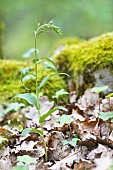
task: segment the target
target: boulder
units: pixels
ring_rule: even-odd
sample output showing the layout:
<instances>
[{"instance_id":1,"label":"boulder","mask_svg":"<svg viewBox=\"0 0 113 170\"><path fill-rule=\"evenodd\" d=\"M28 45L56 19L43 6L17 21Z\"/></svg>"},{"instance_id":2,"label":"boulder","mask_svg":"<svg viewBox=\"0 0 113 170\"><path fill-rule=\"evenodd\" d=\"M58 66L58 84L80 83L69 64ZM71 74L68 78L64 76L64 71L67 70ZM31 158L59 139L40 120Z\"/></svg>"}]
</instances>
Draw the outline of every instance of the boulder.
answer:
<instances>
[{"instance_id":1,"label":"boulder","mask_svg":"<svg viewBox=\"0 0 113 170\"><path fill-rule=\"evenodd\" d=\"M108 85L109 87L108 91L106 93L113 91L113 32L111 32L91 39L87 41L82 42L78 44L70 44L72 45L67 44L60 53L55 55L53 60L57 63L58 67L61 71L67 72L75 82L76 83L76 87L77 95L78 96L82 95L87 88L91 88L95 86L101 86Z\"/></svg>"},{"instance_id":2,"label":"boulder","mask_svg":"<svg viewBox=\"0 0 113 170\"><path fill-rule=\"evenodd\" d=\"M75 46L80 44L84 42L85 42L85 40L75 37L71 38L73 37L66 37L68 38L64 38L60 40L55 44L50 53L50 58L52 58L55 62L59 70L63 71L61 72L67 72L65 73L69 72L68 66L70 58L67 57L67 53L66 56L63 52L64 51L66 51L64 50L68 48L66 47L70 47L74 45ZM63 55L61 54L63 53Z\"/></svg>"}]
</instances>

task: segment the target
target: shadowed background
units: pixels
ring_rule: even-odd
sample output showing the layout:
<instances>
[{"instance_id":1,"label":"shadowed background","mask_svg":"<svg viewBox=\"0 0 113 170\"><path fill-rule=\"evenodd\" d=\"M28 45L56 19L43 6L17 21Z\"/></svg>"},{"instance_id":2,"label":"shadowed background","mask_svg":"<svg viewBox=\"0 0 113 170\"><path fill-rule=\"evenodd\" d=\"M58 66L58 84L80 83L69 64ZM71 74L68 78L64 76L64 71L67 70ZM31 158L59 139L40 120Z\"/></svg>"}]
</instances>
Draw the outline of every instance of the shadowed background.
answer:
<instances>
[{"instance_id":1,"label":"shadowed background","mask_svg":"<svg viewBox=\"0 0 113 170\"><path fill-rule=\"evenodd\" d=\"M53 46L56 41L64 37L76 36L82 38L88 39L88 38L96 36L109 31L113 31L113 1L111 0L61 0L21 0L17 1L13 0L0 0L0 58L22 59L22 55L31 48L34 47L34 35L33 31L36 30L36 23L39 22L42 24L45 21L49 22L47 21L54 20L55 24L60 27L63 33L63 36L59 37L53 32L43 34L39 36L38 43L38 48L40 51L42 56L48 55L50 50Z\"/></svg>"}]
</instances>

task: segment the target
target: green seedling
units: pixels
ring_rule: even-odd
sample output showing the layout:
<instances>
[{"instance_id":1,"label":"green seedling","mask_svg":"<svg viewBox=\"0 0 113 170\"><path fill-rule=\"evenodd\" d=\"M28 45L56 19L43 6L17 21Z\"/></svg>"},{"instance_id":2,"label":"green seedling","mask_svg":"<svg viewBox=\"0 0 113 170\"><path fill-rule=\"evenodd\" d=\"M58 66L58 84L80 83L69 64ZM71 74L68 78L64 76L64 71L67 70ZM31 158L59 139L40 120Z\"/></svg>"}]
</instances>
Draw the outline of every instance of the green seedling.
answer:
<instances>
[{"instance_id":1,"label":"green seedling","mask_svg":"<svg viewBox=\"0 0 113 170\"><path fill-rule=\"evenodd\" d=\"M60 125L68 124L70 129L71 129L70 126L72 115L67 115L63 114L60 118L56 119L55 121L60 123ZM65 145L70 145L74 147L75 147L78 140L81 140L79 139L77 134L74 134L72 139L64 140L61 142Z\"/></svg>"},{"instance_id":2,"label":"green seedling","mask_svg":"<svg viewBox=\"0 0 113 170\"><path fill-rule=\"evenodd\" d=\"M111 119L111 122L113 122L113 112L100 112L98 117L102 119L104 121Z\"/></svg>"},{"instance_id":3,"label":"green seedling","mask_svg":"<svg viewBox=\"0 0 113 170\"><path fill-rule=\"evenodd\" d=\"M93 92L98 94L98 98L99 110L100 112L100 93L108 89L108 86L103 86L101 87L94 87L90 90Z\"/></svg>"},{"instance_id":4,"label":"green seedling","mask_svg":"<svg viewBox=\"0 0 113 170\"><path fill-rule=\"evenodd\" d=\"M16 102L14 103L12 103L8 104L7 108L3 110L2 114L3 112L3 115L6 115L8 112L13 111L17 111L23 107L25 107L25 104Z\"/></svg>"},{"instance_id":5,"label":"green seedling","mask_svg":"<svg viewBox=\"0 0 113 170\"><path fill-rule=\"evenodd\" d=\"M26 128L22 131L21 136L24 137L29 133L31 133L31 132L40 134L42 137L43 134L41 130L37 129L33 128L35 129L31 128Z\"/></svg>"},{"instance_id":6,"label":"green seedling","mask_svg":"<svg viewBox=\"0 0 113 170\"><path fill-rule=\"evenodd\" d=\"M56 119L55 122L59 122L61 124L59 125L70 124L72 116L73 115L67 115L63 114L60 118Z\"/></svg>"},{"instance_id":7,"label":"green seedling","mask_svg":"<svg viewBox=\"0 0 113 170\"><path fill-rule=\"evenodd\" d=\"M70 145L74 147L76 146L78 140L81 140L78 138L73 138L69 140L64 140L61 142L65 145Z\"/></svg>"},{"instance_id":8,"label":"green seedling","mask_svg":"<svg viewBox=\"0 0 113 170\"><path fill-rule=\"evenodd\" d=\"M38 24L38 27L36 31L34 31L35 43L34 41L35 46L34 51L35 52L34 59L34 67L35 73L33 73L28 69L29 74L34 76L35 84L35 95L29 94L31 93L17 94L15 97L26 100L29 104L34 105L37 109L39 117L39 119L40 129L28 129L30 128L24 129L23 133L22 131L22 136L24 136L28 133L33 132L37 133L42 137L43 145L45 152L45 160L47 163L47 151L46 142L44 136L44 131L43 124L46 118L52 113L57 110L62 110L67 111L67 109L61 106L57 106L42 115L41 116L40 110L40 106L39 99L40 95L40 90L44 85L48 79L52 76L54 76L58 74L63 74L68 75L64 73L58 73L57 69L53 61L47 58L41 59L40 60L39 50L37 48L37 37L40 33L44 32L48 29L55 31L58 35L61 35L62 33L59 27L55 26L53 21L48 22L50 23L45 23L42 25ZM55 72L53 73L48 75L44 77L40 83L40 85L37 80L38 74L37 68L40 63L44 64L46 66L45 69L51 69ZM48 62L48 66L47 64Z\"/></svg>"},{"instance_id":9,"label":"green seedling","mask_svg":"<svg viewBox=\"0 0 113 170\"><path fill-rule=\"evenodd\" d=\"M22 156L17 156L17 161L20 162L24 163L26 165L18 166L18 165L13 168L13 170L28 170L29 169L28 166L30 164L36 164L37 163L36 159L35 159L28 155L24 155Z\"/></svg>"},{"instance_id":10,"label":"green seedling","mask_svg":"<svg viewBox=\"0 0 113 170\"><path fill-rule=\"evenodd\" d=\"M26 165L22 165L20 166L18 165L14 167L13 166L12 170L29 170L28 166Z\"/></svg>"},{"instance_id":11,"label":"green seedling","mask_svg":"<svg viewBox=\"0 0 113 170\"><path fill-rule=\"evenodd\" d=\"M109 109L110 107L110 103L111 105L110 99L113 95L113 93L111 93L109 94L105 97L109 99Z\"/></svg>"},{"instance_id":12,"label":"green seedling","mask_svg":"<svg viewBox=\"0 0 113 170\"><path fill-rule=\"evenodd\" d=\"M26 155L22 155L24 156L19 156L17 157L17 161L22 162L26 164L36 164L37 163L36 159L31 157L32 156Z\"/></svg>"},{"instance_id":13,"label":"green seedling","mask_svg":"<svg viewBox=\"0 0 113 170\"><path fill-rule=\"evenodd\" d=\"M57 99L58 102L59 97L63 95L68 95L69 93L63 89L60 89L62 90L57 91L53 97L51 98L55 99L53 98Z\"/></svg>"}]
</instances>

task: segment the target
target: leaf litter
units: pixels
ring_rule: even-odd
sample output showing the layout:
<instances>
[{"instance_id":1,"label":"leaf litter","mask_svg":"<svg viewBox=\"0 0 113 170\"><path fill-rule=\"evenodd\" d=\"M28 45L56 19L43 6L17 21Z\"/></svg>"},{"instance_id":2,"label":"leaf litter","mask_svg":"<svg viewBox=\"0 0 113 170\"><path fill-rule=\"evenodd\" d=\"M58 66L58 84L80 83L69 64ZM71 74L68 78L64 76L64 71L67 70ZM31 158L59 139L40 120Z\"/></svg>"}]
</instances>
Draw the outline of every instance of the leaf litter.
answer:
<instances>
[{"instance_id":1,"label":"leaf litter","mask_svg":"<svg viewBox=\"0 0 113 170\"><path fill-rule=\"evenodd\" d=\"M98 94L93 93L91 90L86 90L83 96L79 98L76 102L66 104L65 107L69 112L61 111L56 111L49 116L45 121L43 126L44 128L44 133L48 151L48 162L44 163L44 150L41 137L38 133L32 132L28 133L24 136L21 135L22 130L26 128L32 128L39 129L39 118L36 109L32 105L22 109L22 108L18 111L9 111L6 115L2 115L0 121L0 170L16 170L20 169L39 170L113 170L113 123L111 120L111 118L103 120L99 113L112 112L113 108L113 97L110 98L110 106L108 98L100 99L100 110L99 112ZM49 102L48 98L45 96L40 99L41 110L41 114L44 114L54 107L54 102ZM4 106L0 106L0 111L2 114L3 107ZM26 158L29 158L30 162L27 162ZM22 162L23 158L25 160Z\"/></svg>"}]
</instances>

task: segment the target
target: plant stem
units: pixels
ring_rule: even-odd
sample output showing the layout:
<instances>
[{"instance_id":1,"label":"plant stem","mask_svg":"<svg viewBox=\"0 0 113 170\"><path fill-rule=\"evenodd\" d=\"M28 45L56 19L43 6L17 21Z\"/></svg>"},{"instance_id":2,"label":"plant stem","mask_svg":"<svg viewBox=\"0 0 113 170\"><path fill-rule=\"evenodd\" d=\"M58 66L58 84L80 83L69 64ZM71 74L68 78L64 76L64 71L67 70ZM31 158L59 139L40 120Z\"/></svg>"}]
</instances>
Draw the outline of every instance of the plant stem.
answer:
<instances>
[{"instance_id":1,"label":"plant stem","mask_svg":"<svg viewBox=\"0 0 113 170\"><path fill-rule=\"evenodd\" d=\"M100 96L98 92L98 98L99 110L100 112Z\"/></svg>"},{"instance_id":2,"label":"plant stem","mask_svg":"<svg viewBox=\"0 0 113 170\"><path fill-rule=\"evenodd\" d=\"M110 105L111 107L110 97L109 100L109 106L110 112L111 110Z\"/></svg>"},{"instance_id":3,"label":"plant stem","mask_svg":"<svg viewBox=\"0 0 113 170\"><path fill-rule=\"evenodd\" d=\"M35 37L35 69L36 77L35 81L36 85L36 97L38 102L38 91L37 86L38 88L37 76L38 76L37 71L37 50L36 52L37 44L37 36L35 32L34 31Z\"/></svg>"},{"instance_id":4,"label":"plant stem","mask_svg":"<svg viewBox=\"0 0 113 170\"><path fill-rule=\"evenodd\" d=\"M35 47L35 77L36 75L35 82L35 87L36 91L35 91L37 102L37 109L39 110L40 109L39 100L38 87L37 76L38 78L37 65L37 34L38 33L34 32L35 36L35 43L34 41ZM39 113L39 112L38 111L38 113ZM39 116L40 118L40 115Z\"/></svg>"},{"instance_id":5,"label":"plant stem","mask_svg":"<svg viewBox=\"0 0 113 170\"><path fill-rule=\"evenodd\" d=\"M39 104L38 90L38 86L37 77L38 76L37 69L37 34L38 33L34 32L35 36L35 69L36 79L35 79L36 93L37 103ZM43 147L44 145L45 157L45 162L47 162L47 152L46 143L44 137L44 133L43 124L40 124L41 129L43 133L42 137ZM38 109L38 111L39 119L41 117L40 110L39 105L37 109Z\"/></svg>"},{"instance_id":6,"label":"plant stem","mask_svg":"<svg viewBox=\"0 0 113 170\"><path fill-rule=\"evenodd\" d=\"M48 159L47 152L46 142L44 138L44 133L43 124L40 124L41 129L43 133L42 138L44 148L45 154L45 161L46 163Z\"/></svg>"},{"instance_id":7,"label":"plant stem","mask_svg":"<svg viewBox=\"0 0 113 170\"><path fill-rule=\"evenodd\" d=\"M40 125L41 129L42 133L43 131L42 140L45 153L45 161L46 163L48 158L47 155L47 150L46 143L44 137L44 130L42 122ZM40 118L41 117L40 110L38 110L38 114Z\"/></svg>"}]
</instances>

